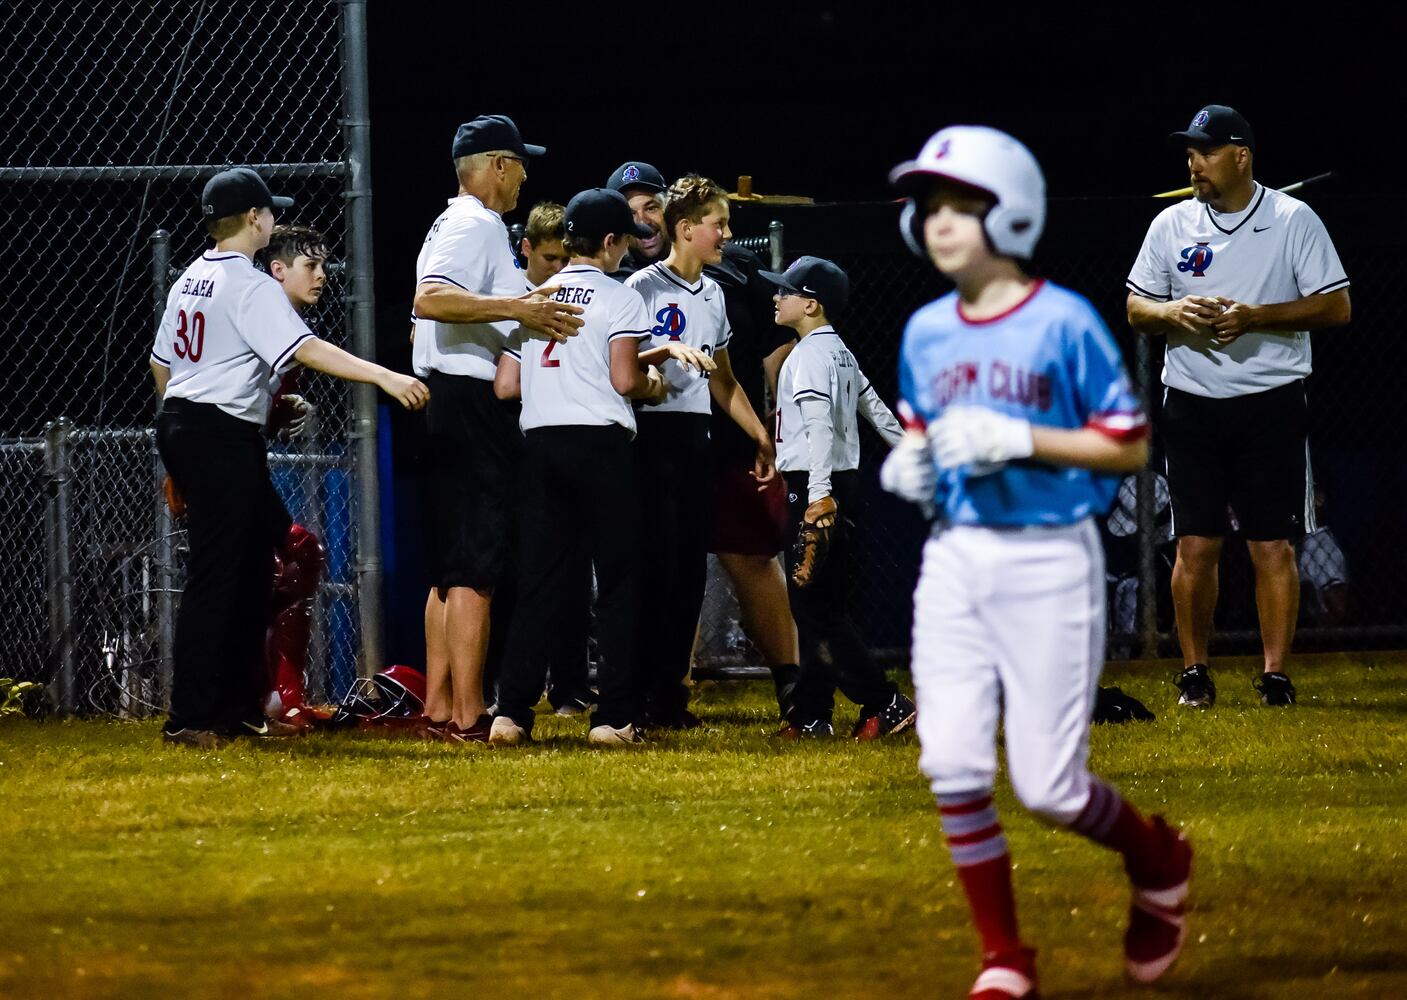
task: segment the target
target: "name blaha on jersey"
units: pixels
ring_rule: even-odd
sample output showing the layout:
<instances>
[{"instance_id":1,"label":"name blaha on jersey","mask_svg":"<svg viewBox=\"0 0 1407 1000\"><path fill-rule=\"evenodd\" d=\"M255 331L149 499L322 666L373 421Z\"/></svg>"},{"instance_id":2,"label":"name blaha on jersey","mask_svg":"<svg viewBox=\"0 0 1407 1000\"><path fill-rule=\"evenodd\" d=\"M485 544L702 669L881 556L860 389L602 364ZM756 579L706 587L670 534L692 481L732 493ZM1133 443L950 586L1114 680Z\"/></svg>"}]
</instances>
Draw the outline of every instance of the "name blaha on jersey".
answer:
<instances>
[{"instance_id":1,"label":"name blaha on jersey","mask_svg":"<svg viewBox=\"0 0 1407 1000\"><path fill-rule=\"evenodd\" d=\"M215 287L215 282L213 278L204 278L198 279L188 276L184 279L180 295L185 296L212 298Z\"/></svg>"},{"instance_id":2,"label":"name blaha on jersey","mask_svg":"<svg viewBox=\"0 0 1407 1000\"><path fill-rule=\"evenodd\" d=\"M1050 410L1052 403L1052 377L1048 374L1029 371L1000 360L988 361L985 380L982 373L982 362L959 362L939 372L931 382L935 405L941 407L969 400L984 387L986 398L1005 401L1044 412Z\"/></svg>"}]
</instances>

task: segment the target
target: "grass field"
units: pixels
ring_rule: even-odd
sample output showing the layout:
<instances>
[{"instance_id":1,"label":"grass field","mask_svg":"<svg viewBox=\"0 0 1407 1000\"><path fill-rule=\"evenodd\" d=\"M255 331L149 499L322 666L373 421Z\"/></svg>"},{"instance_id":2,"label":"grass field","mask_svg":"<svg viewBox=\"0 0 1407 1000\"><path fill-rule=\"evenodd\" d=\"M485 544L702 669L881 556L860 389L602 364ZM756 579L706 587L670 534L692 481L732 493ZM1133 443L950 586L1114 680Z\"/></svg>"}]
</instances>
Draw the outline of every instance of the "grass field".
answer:
<instances>
[{"instance_id":1,"label":"grass field","mask_svg":"<svg viewBox=\"0 0 1407 1000\"><path fill-rule=\"evenodd\" d=\"M544 718L529 750L460 749L350 734L313 738L286 749L239 746L211 754L160 746L156 723L0 722L0 997L679 997L963 997L976 968L976 946L910 736L883 746L775 744L768 684L702 685L695 701L709 728L623 751L587 749L584 722ZM1212 713L1172 712L1167 671L1113 672L1112 680L1159 712L1158 722L1096 729L1094 766L1142 806L1184 824L1198 850L1190 944L1179 965L1153 990L1125 986L1118 949L1127 896L1116 857L1025 817L1003 788L998 798L1012 848L1025 933L1039 948L1045 997L1407 997L1407 664L1366 656L1296 666L1301 705L1281 712L1257 705L1248 669L1218 671L1221 700Z\"/></svg>"}]
</instances>

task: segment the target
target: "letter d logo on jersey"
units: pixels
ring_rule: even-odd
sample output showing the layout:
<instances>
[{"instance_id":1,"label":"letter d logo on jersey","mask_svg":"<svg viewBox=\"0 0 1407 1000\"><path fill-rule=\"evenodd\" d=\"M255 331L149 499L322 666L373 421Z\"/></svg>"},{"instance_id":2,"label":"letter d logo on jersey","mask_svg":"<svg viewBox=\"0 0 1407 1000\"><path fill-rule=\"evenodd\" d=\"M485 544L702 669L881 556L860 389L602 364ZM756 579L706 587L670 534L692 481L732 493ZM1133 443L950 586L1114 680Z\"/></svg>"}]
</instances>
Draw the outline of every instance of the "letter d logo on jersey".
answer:
<instances>
[{"instance_id":1,"label":"letter d logo on jersey","mask_svg":"<svg viewBox=\"0 0 1407 1000\"><path fill-rule=\"evenodd\" d=\"M1185 273L1190 271L1193 277L1203 277L1213 261L1213 252L1207 242L1200 242L1192 246L1184 248L1181 252L1182 262L1177 264L1178 271Z\"/></svg>"},{"instance_id":2,"label":"letter d logo on jersey","mask_svg":"<svg viewBox=\"0 0 1407 1000\"><path fill-rule=\"evenodd\" d=\"M676 303L670 303L656 313L656 319L659 324L650 330L652 336L666 336L672 341L680 341L686 327L686 316Z\"/></svg>"}]
</instances>

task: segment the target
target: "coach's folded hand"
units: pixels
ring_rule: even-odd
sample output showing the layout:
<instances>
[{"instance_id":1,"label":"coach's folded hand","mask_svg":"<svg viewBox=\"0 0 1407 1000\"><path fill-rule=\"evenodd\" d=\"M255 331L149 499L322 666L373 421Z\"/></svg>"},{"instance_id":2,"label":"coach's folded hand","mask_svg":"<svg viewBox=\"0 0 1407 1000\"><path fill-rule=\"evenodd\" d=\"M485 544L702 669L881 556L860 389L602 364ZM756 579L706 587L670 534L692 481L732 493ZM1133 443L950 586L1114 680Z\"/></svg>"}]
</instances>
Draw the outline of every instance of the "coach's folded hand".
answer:
<instances>
[{"instance_id":1,"label":"coach's folded hand","mask_svg":"<svg viewBox=\"0 0 1407 1000\"><path fill-rule=\"evenodd\" d=\"M713 358L704 352L689 345L678 342L674 342L665 346L669 356L687 369L693 368L705 373L717 370L717 365Z\"/></svg>"},{"instance_id":2,"label":"coach's folded hand","mask_svg":"<svg viewBox=\"0 0 1407 1000\"><path fill-rule=\"evenodd\" d=\"M1189 295L1165 304L1165 318L1168 323L1194 335L1212 335L1212 325L1222 313L1222 308L1216 297Z\"/></svg>"},{"instance_id":3,"label":"coach's folded hand","mask_svg":"<svg viewBox=\"0 0 1407 1000\"><path fill-rule=\"evenodd\" d=\"M550 297L558 290L558 286L550 286L537 289L517 298L521 305L517 319L521 326L535 333L545 335L558 342L564 341L576 334L584 322L579 316L584 311L582 307L566 304Z\"/></svg>"},{"instance_id":4,"label":"coach's folded hand","mask_svg":"<svg viewBox=\"0 0 1407 1000\"><path fill-rule=\"evenodd\" d=\"M1001 463L1032 456L1034 446L1030 423L1024 419L1008 416L980 406L955 406L947 409L942 416L928 427L927 436L939 466L947 468L969 465L971 474L984 475L999 470Z\"/></svg>"}]
</instances>

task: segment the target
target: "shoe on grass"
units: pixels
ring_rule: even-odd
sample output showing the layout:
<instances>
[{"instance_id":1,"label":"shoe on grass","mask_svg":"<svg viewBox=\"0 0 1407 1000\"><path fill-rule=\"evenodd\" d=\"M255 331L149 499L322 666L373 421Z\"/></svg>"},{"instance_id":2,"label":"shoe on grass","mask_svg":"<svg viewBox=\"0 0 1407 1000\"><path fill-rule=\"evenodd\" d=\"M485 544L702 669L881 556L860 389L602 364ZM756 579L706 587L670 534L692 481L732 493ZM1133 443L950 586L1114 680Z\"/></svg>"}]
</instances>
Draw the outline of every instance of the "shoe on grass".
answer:
<instances>
[{"instance_id":1,"label":"shoe on grass","mask_svg":"<svg viewBox=\"0 0 1407 1000\"><path fill-rule=\"evenodd\" d=\"M887 704L875 708L863 707L859 719L851 734L856 741L866 742L897 734L913 726L916 719L916 707L914 702L900 692L896 692Z\"/></svg>"},{"instance_id":2,"label":"shoe on grass","mask_svg":"<svg viewBox=\"0 0 1407 1000\"><path fill-rule=\"evenodd\" d=\"M780 739L793 741L823 739L831 738L834 734L832 722L824 720L814 720L799 724L788 722L780 729L776 735Z\"/></svg>"},{"instance_id":3,"label":"shoe on grass","mask_svg":"<svg viewBox=\"0 0 1407 1000\"><path fill-rule=\"evenodd\" d=\"M288 739L305 736L307 732L305 728L277 720L261 718L258 722L244 720L233 729L231 736L259 741Z\"/></svg>"},{"instance_id":4,"label":"shoe on grass","mask_svg":"<svg viewBox=\"0 0 1407 1000\"><path fill-rule=\"evenodd\" d=\"M589 730L587 739L589 743L597 745L639 745L645 742L643 737L633 724L629 723L621 727L614 727L604 724L594 726Z\"/></svg>"},{"instance_id":5,"label":"shoe on grass","mask_svg":"<svg viewBox=\"0 0 1407 1000\"><path fill-rule=\"evenodd\" d=\"M1189 887L1193 851L1187 839L1160 816L1151 818L1161 841L1161 853L1133 883L1133 892L1124 944L1127 974L1135 981L1146 984L1155 981L1173 964L1181 952L1187 933L1185 910Z\"/></svg>"},{"instance_id":6,"label":"shoe on grass","mask_svg":"<svg viewBox=\"0 0 1407 1000\"><path fill-rule=\"evenodd\" d=\"M555 708L555 715L562 717L576 717L592 711L596 706L590 691L580 694L570 696Z\"/></svg>"},{"instance_id":7,"label":"shoe on grass","mask_svg":"<svg viewBox=\"0 0 1407 1000\"><path fill-rule=\"evenodd\" d=\"M1266 672L1254 682L1254 686L1260 692L1262 704L1268 706L1287 706L1296 704L1296 691L1288 676L1282 672Z\"/></svg>"},{"instance_id":8,"label":"shoe on grass","mask_svg":"<svg viewBox=\"0 0 1407 1000\"><path fill-rule=\"evenodd\" d=\"M531 742L531 737L529 731L515 722L510 716L497 716L492 721L488 735L488 744L495 746L518 746Z\"/></svg>"},{"instance_id":9,"label":"shoe on grass","mask_svg":"<svg viewBox=\"0 0 1407 1000\"><path fill-rule=\"evenodd\" d=\"M187 728L173 729L162 728L162 738L164 743L206 750L220 749L232 741L229 736L210 730Z\"/></svg>"},{"instance_id":10,"label":"shoe on grass","mask_svg":"<svg viewBox=\"0 0 1407 1000\"><path fill-rule=\"evenodd\" d=\"M1038 1000L1038 991L1036 978L1034 949L1024 948L1012 952L992 954L984 957L982 970L970 990L969 1000Z\"/></svg>"},{"instance_id":11,"label":"shoe on grass","mask_svg":"<svg viewBox=\"0 0 1407 1000\"><path fill-rule=\"evenodd\" d=\"M1208 708L1214 706L1216 695L1215 686L1209 674L1207 664L1195 664L1181 671L1175 682L1180 691L1177 705L1200 708Z\"/></svg>"}]
</instances>

